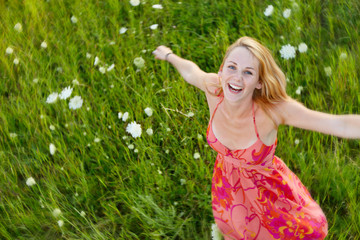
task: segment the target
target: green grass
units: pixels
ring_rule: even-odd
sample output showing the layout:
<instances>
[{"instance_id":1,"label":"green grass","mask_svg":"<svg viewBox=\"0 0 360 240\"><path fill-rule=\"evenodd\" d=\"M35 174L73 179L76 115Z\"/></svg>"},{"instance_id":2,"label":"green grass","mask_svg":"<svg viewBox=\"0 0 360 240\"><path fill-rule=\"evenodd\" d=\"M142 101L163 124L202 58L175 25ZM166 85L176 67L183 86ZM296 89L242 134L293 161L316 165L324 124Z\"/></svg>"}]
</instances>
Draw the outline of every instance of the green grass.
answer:
<instances>
[{"instance_id":1,"label":"green grass","mask_svg":"<svg viewBox=\"0 0 360 240\"><path fill-rule=\"evenodd\" d=\"M187 84L170 64L154 60L151 52L160 44L170 46L178 55L196 62L204 71L217 72L227 46L241 36L248 35L259 40L271 50L289 80L287 90L288 94L312 109L336 114L359 113L360 5L358 0L298 1L295 7L291 1L233 1L227 0L181 1L149 1L136 7L131 6L128 0L88 1L72 1L0 0L0 238L9 239L210 239L212 219L210 191L212 170L216 153L207 146L205 136L209 114L204 94ZM343 139L288 127L279 129L277 154L298 175L325 212L329 223L329 239L360 239L360 176L359 141ZM69 110L69 99L47 105L46 98L51 92L58 92L70 85L75 78L81 83L75 87L71 96L80 95L85 102L79 110ZM304 41L310 49L288 61L280 57L279 51L284 44L298 45ZM129 120L141 124L143 131L141 138L134 139L125 132L127 124L117 117L118 112L129 112ZM141 56L145 61L145 67L138 72L132 61ZM115 69L103 75L97 67L113 63ZM269 3L275 7L274 13L268 18L263 13ZM289 19L282 18L282 11L286 8L293 9ZM54 208L60 208L63 214L57 219L51 214ZM26 185L26 179L32 176L38 184L31 187ZM154 115L149 117L143 112L146 107L154 108ZM52 156L49 151L49 143L54 143L58 150ZM14 30L14 25L19 22L24 26L21 33ZM14 54L6 55L5 51L10 45L14 50ZM326 76L324 68L330 66L332 70L331 76ZM149 137L144 131L151 127L155 134ZM162 3L164 9L153 9L151 5ZM101 61L99 66L92 66L96 55ZM300 96L294 92L300 85L304 88ZM148 27L156 22L160 26L154 31ZM128 27L126 34L118 34L121 27ZM79 19L75 25L69 20L74 15ZM45 50L39 46L44 40L48 44ZM60 228L56 222L61 218L65 224ZM200 152L200 159L193 159L194 152ZM129 149L128 144L134 144L138 152ZM345 60L338 57L344 52L348 55ZM196 113L192 118L183 115L190 112ZM15 57L21 61L17 66L13 62ZM17 137L11 138L9 133L16 133ZM95 137L102 139L99 143L94 142ZM85 218L80 215L81 210L86 213ZM186 183L182 185L179 179L185 179ZM91 58L86 58L86 53L91 53ZM296 146L295 139L301 142Z\"/></svg>"}]
</instances>

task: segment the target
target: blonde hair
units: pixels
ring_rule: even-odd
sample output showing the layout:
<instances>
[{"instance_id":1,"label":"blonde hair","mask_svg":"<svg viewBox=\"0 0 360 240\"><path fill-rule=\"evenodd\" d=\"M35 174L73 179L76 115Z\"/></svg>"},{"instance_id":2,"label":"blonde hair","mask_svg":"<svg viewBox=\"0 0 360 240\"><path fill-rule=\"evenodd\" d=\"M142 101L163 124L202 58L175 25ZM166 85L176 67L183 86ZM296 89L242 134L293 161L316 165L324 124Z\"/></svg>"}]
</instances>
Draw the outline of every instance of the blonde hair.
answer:
<instances>
[{"instance_id":1,"label":"blonde hair","mask_svg":"<svg viewBox=\"0 0 360 240\"><path fill-rule=\"evenodd\" d=\"M229 46L226 52L222 63L220 67L220 71L222 71L223 66L227 58L234 48L239 47L244 47L250 51L259 61L259 81L262 87L259 89L255 89L253 96L253 100L269 115L269 111L273 106L276 103L290 99L286 92L286 79L284 74L276 63L274 59L271 54L270 50L251 37L245 37L247 36L239 38L236 42ZM218 88L214 94L208 90L210 94L218 96L223 92L220 81L218 84L212 85Z\"/></svg>"}]
</instances>

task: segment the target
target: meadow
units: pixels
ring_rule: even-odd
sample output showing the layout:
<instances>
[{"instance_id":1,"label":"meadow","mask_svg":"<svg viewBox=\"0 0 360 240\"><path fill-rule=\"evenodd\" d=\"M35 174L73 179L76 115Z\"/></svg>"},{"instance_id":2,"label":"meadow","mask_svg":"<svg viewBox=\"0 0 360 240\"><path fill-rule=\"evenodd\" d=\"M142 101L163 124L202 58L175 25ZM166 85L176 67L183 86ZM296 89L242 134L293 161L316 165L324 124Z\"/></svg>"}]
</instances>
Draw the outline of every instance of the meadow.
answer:
<instances>
[{"instance_id":1,"label":"meadow","mask_svg":"<svg viewBox=\"0 0 360 240\"><path fill-rule=\"evenodd\" d=\"M336 114L360 114L360 66L360 2L356 0L253 1L209 0L196 1L142 0L138 6L134 0L83 1L79 0L12 0L0 0L0 239L211 239L211 226L214 222L211 207L211 180L216 154L206 143L206 131L209 115L205 94L186 83L171 65L155 59L151 53L159 44L169 46L177 54L198 64L206 72L217 72L227 47L238 38L246 35L257 39L271 50L277 62L287 76L287 93L311 109ZM276 154L296 173L326 214L329 225L328 239L360 239L360 167L359 140L344 139L285 126L280 126ZM296 57L285 60L280 53L281 48L289 44L296 48ZM135 138L125 130L134 121L141 126L141 136ZM274 6L271 15L264 13L269 5ZM305 43L307 50L300 52L300 43ZM290 16L283 17L285 9L290 9Z\"/></svg>"}]
</instances>

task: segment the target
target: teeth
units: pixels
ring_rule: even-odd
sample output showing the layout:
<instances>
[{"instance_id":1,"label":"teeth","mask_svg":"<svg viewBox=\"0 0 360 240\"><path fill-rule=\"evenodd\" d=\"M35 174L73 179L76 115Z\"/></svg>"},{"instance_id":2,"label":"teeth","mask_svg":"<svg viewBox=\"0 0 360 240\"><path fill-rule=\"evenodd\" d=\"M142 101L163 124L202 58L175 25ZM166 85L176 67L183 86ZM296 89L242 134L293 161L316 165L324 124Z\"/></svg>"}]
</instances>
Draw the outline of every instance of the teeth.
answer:
<instances>
[{"instance_id":1,"label":"teeth","mask_svg":"<svg viewBox=\"0 0 360 240\"><path fill-rule=\"evenodd\" d=\"M234 90L239 90L243 88L239 87L238 87L231 84L229 84L231 88L236 89Z\"/></svg>"}]
</instances>

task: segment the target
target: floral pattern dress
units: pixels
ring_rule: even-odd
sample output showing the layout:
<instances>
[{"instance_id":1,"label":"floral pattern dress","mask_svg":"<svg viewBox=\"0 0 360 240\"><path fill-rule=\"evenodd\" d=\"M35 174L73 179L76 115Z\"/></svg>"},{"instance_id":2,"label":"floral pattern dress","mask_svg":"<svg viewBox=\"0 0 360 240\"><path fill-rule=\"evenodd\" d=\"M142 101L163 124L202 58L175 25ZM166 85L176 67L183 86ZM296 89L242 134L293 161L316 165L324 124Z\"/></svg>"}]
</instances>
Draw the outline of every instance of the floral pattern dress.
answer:
<instances>
[{"instance_id":1,"label":"floral pattern dress","mask_svg":"<svg viewBox=\"0 0 360 240\"><path fill-rule=\"evenodd\" d=\"M215 221L225 239L248 240L287 239L285 240L298 239L310 240L326 238L328 225L325 216L319 205L314 201L306 188L297 177L284 163L281 159L274 155L277 142L270 146L265 145L260 139L256 127L255 116L253 111L254 128L258 139L253 145L245 149L231 150L218 141L212 130L212 120L219 105L223 99L223 95L211 117L207 131L207 142L218 153L214 167L212 182L212 208Z\"/></svg>"}]
</instances>

